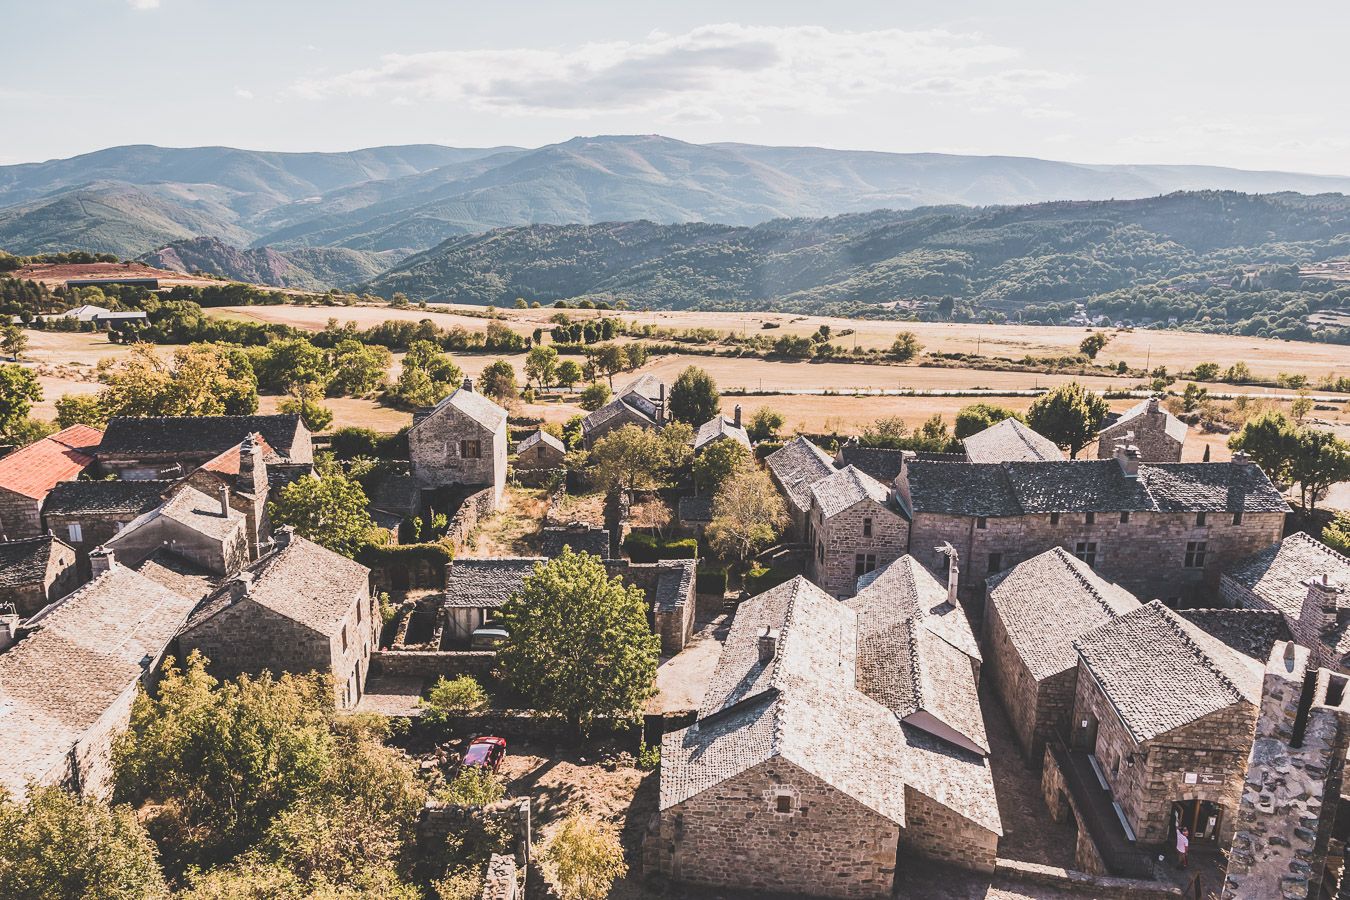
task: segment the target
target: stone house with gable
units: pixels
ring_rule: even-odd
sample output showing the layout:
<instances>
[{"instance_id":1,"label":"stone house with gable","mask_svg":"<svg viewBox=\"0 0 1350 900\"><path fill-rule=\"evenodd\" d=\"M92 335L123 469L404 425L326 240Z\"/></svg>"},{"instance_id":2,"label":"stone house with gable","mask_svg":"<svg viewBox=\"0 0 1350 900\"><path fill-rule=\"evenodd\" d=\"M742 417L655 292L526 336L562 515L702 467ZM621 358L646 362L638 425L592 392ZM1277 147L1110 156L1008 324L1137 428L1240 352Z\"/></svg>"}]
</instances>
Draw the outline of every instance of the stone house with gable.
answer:
<instances>
[{"instance_id":1,"label":"stone house with gable","mask_svg":"<svg viewBox=\"0 0 1350 900\"><path fill-rule=\"evenodd\" d=\"M701 424L697 430L693 439L693 450L696 455L700 453L709 445L719 440L733 440L743 445L748 451L751 447L751 442L747 432L742 423L741 405L737 404L734 409L733 417L728 418L720 413L712 419Z\"/></svg>"},{"instance_id":2,"label":"stone house with gable","mask_svg":"<svg viewBox=\"0 0 1350 900\"><path fill-rule=\"evenodd\" d=\"M84 796L107 798L112 786L111 748L115 737L127 727L137 689L152 681L168 648L196 602L112 561L109 569L84 586L46 608L20 626L14 643L0 649L0 786L16 797L24 796L28 782L66 787Z\"/></svg>"},{"instance_id":3,"label":"stone house with gable","mask_svg":"<svg viewBox=\"0 0 1350 900\"><path fill-rule=\"evenodd\" d=\"M908 656L906 635L916 630L944 643L934 630L876 607L861 613L799 577L741 604L693 725L664 735L658 816L644 849L645 863L674 879L703 885L824 896L886 898L909 860L922 857L986 872L992 871L1002 829L987 759L900 717L925 692Z\"/></svg>"},{"instance_id":4,"label":"stone house with gable","mask_svg":"<svg viewBox=\"0 0 1350 900\"><path fill-rule=\"evenodd\" d=\"M256 434L261 435L269 451L265 460L273 479L283 484L313 472L313 448L311 435L298 414L271 414L267 415L156 417L112 417L96 454L100 471L127 480L177 479L185 476Z\"/></svg>"},{"instance_id":5,"label":"stone house with gable","mask_svg":"<svg viewBox=\"0 0 1350 900\"><path fill-rule=\"evenodd\" d=\"M1047 741L1068 734L1078 681L1078 654L1073 642L1090 630L1141 606L1135 596L1105 579L1062 547L1055 547L989 578L983 633L988 678L1010 720L1014 734L1027 761L1039 766Z\"/></svg>"},{"instance_id":6,"label":"stone house with gable","mask_svg":"<svg viewBox=\"0 0 1350 900\"><path fill-rule=\"evenodd\" d=\"M1117 446L1123 444L1136 447L1140 461L1150 463L1180 463L1188 427L1164 408L1158 397L1150 397L1127 410L1099 432L1097 453L1098 459L1109 459L1115 456Z\"/></svg>"},{"instance_id":7,"label":"stone house with gable","mask_svg":"<svg viewBox=\"0 0 1350 900\"><path fill-rule=\"evenodd\" d=\"M855 593L859 578L900 557L907 549L907 524L891 503L888 488L851 465L814 482L809 488L811 502L803 538L811 550L807 571L816 584L835 596L844 597Z\"/></svg>"},{"instance_id":8,"label":"stone house with gable","mask_svg":"<svg viewBox=\"0 0 1350 900\"><path fill-rule=\"evenodd\" d=\"M157 552L169 552L216 576L229 576L240 570L251 559L246 516L231 506L228 489L222 486L217 496L211 497L188 484L179 484L162 503L129 523L102 546L114 552L124 563L134 566Z\"/></svg>"},{"instance_id":9,"label":"stone house with gable","mask_svg":"<svg viewBox=\"0 0 1350 900\"><path fill-rule=\"evenodd\" d=\"M584 447L588 449L610 432L629 424L644 428L661 428L666 424L667 412L666 385L652 374L644 374L625 385L608 403L587 415L582 422L582 438Z\"/></svg>"},{"instance_id":10,"label":"stone house with gable","mask_svg":"<svg viewBox=\"0 0 1350 900\"><path fill-rule=\"evenodd\" d=\"M183 654L199 650L209 661L209 670L221 679L269 671L274 674L315 672L331 676L338 708L353 708L364 693L371 653L377 645L381 624L377 603L371 594L368 568L284 529L277 530L273 549L220 585L192 612L177 639Z\"/></svg>"},{"instance_id":11,"label":"stone house with gable","mask_svg":"<svg viewBox=\"0 0 1350 900\"><path fill-rule=\"evenodd\" d=\"M1047 745L1043 789L1053 817L1060 821L1071 813L1077 820L1079 839L1075 862L1086 871L1138 874L1118 869L1132 855L1171 845L1177 827L1188 827L1193 847L1221 846L1232 840L1262 689L1262 664L1227 645L1156 600L1087 632L1076 641L1079 663L1070 743Z\"/></svg>"},{"instance_id":12,"label":"stone house with gable","mask_svg":"<svg viewBox=\"0 0 1350 900\"><path fill-rule=\"evenodd\" d=\"M267 512L267 505L271 492L266 457L275 455L260 434L253 434L206 463L187 477L187 483L209 496L221 496L222 489L227 491L231 508L243 514L245 519L250 560L257 559L271 536L271 527Z\"/></svg>"},{"instance_id":13,"label":"stone house with gable","mask_svg":"<svg viewBox=\"0 0 1350 900\"><path fill-rule=\"evenodd\" d=\"M82 583L77 555L74 548L49 534L42 536L0 543L0 605L11 604L20 618L27 618L37 613L44 607L68 594Z\"/></svg>"},{"instance_id":14,"label":"stone house with gable","mask_svg":"<svg viewBox=\"0 0 1350 900\"><path fill-rule=\"evenodd\" d=\"M1007 418L964 439L963 444L967 461L975 463L1062 461L1065 457L1058 446L1017 419Z\"/></svg>"},{"instance_id":15,"label":"stone house with gable","mask_svg":"<svg viewBox=\"0 0 1350 900\"><path fill-rule=\"evenodd\" d=\"M41 517L42 506L47 496L57 484L76 479L93 465L95 451L104 435L99 430L82 425L75 425L19 449L0 459L0 540L15 540L44 534Z\"/></svg>"},{"instance_id":16,"label":"stone house with gable","mask_svg":"<svg viewBox=\"0 0 1350 900\"><path fill-rule=\"evenodd\" d=\"M567 451L562 441L540 428L518 443L516 449L516 459L514 465L516 469L525 471L558 469L563 467Z\"/></svg>"},{"instance_id":17,"label":"stone house with gable","mask_svg":"<svg viewBox=\"0 0 1350 900\"><path fill-rule=\"evenodd\" d=\"M816 445L804 437L798 436L765 458L765 464L773 481L783 495L791 521L788 531L790 539L808 543L809 516L813 505L811 485L830 475L835 469L830 457Z\"/></svg>"},{"instance_id":18,"label":"stone house with gable","mask_svg":"<svg viewBox=\"0 0 1350 900\"><path fill-rule=\"evenodd\" d=\"M492 489L493 508L499 508L505 487L508 451L506 410L488 398L476 392L470 379L465 379L461 386L429 411L419 412L408 435L412 474L417 485L424 490L452 486Z\"/></svg>"},{"instance_id":19,"label":"stone house with gable","mask_svg":"<svg viewBox=\"0 0 1350 900\"><path fill-rule=\"evenodd\" d=\"M42 518L46 528L78 551L87 567L88 553L108 541L134 520L159 506L176 482L168 481L139 481L100 480L96 481L67 481L57 484L48 495L43 505Z\"/></svg>"}]
</instances>

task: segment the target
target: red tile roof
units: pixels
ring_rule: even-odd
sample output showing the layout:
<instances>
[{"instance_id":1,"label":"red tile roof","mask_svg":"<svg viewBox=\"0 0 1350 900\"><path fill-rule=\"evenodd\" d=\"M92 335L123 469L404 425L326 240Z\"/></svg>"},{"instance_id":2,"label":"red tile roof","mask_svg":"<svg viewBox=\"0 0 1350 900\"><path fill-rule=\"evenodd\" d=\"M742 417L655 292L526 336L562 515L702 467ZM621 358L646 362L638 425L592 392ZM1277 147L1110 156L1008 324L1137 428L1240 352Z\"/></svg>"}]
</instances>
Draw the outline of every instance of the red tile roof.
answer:
<instances>
[{"instance_id":1,"label":"red tile roof","mask_svg":"<svg viewBox=\"0 0 1350 900\"><path fill-rule=\"evenodd\" d=\"M75 479L94 461L93 452L101 441L102 434L100 430L84 425L75 425L34 443L0 459L0 487L35 500L42 500L58 482Z\"/></svg>"},{"instance_id":2,"label":"red tile roof","mask_svg":"<svg viewBox=\"0 0 1350 900\"><path fill-rule=\"evenodd\" d=\"M202 470L224 475L238 475L242 442L227 449L201 466ZM275 452L259 432L252 435L263 457L275 456Z\"/></svg>"}]
</instances>

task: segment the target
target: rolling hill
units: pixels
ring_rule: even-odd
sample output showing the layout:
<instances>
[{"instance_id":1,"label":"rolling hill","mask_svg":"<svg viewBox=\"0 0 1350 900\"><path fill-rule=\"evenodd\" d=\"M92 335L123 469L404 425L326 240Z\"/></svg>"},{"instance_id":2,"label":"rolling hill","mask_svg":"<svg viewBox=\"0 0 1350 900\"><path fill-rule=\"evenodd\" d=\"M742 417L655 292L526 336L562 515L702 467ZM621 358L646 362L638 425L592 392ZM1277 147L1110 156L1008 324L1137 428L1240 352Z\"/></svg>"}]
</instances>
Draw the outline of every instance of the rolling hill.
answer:
<instances>
[{"instance_id":1,"label":"rolling hill","mask_svg":"<svg viewBox=\"0 0 1350 900\"><path fill-rule=\"evenodd\" d=\"M327 247L280 251L269 248L238 249L212 237L199 237L174 242L153 252L140 256L137 261L156 267L188 274L200 272L235 281L279 287L321 291L333 286L345 286L371 279L397 262L400 255Z\"/></svg>"}]
</instances>

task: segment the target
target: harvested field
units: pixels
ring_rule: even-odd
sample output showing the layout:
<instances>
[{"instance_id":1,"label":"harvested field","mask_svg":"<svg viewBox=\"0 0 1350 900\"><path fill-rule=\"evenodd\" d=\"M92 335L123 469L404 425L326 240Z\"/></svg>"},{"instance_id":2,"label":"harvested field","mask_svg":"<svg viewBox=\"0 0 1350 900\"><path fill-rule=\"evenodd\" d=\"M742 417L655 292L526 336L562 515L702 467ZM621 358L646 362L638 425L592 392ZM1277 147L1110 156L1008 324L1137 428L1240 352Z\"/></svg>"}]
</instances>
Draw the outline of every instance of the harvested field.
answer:
<instances>
[{"instance_id":1,"label":"harvested field","mask_svg":"<svg viewBox=\"0 0 1350 900\"><path fill-rule=\"evenodd\" d=\"M204 278L152 267L139 263L117 263L103 262L84 264L35 264L23 267L11 273L11 277L35 281L50 287L63 286L67 280L125 278L157 278L161 286L222 284L220 280Z\"/></svg>"}]
</instances>

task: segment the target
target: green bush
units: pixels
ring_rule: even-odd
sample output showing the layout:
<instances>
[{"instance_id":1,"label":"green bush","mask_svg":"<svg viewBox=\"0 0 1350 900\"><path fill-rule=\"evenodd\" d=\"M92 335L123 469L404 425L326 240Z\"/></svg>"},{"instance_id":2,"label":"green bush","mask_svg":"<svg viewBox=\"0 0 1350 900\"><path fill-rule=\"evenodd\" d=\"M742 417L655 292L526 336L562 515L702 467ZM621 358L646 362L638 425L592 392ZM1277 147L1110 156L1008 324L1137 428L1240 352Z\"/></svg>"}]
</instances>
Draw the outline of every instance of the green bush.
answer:
<instances>
[{"instance_id":1,"label":"green bush","mask_svg":"<svg viewBox=\"0 0 1350 900\"><path fill-rule=\"evenodd\" d=\"M623 549L633 562L646 563L658 560L657 541L654 536L637 532L631 532L624 540Z\"/></svg>"},{"instance_id":2,"label":"green bush","mask_svg":"<svg viewBox=\"0 0 1350 900\"><path fill-rule=\"evenodd\" d=\"M755 445L754 450L755 455L758 459L762 460L785 445L780 441L761 441Z\"/></svg>"},{"instance_id":3,"label":"green bush","mask_svg":"<svg viewBox=\"0 0 1350 900\"><path fill-rule=\"evenodd\" d=\"M789 580L798 574L788 567L776 566L768 569L755 564L745 575L744 584L746 591L752 596L757 595Z\"/></svg>"},{"instance_id":4,"label":"green bush","mask_svg":"<svg viewBox=\"0 0 1350 900\"><path fill-rule=\"evenodd\" d=\"M696 577L696 592L700 594L721 595L725 593L727 582L727 571L721 567L712 569L700 570Z\"/></svg>"},{"instance_id":5,"label":"green bush","mask_svg":"<svg viewBox=\"0 0 1350 900\"><path fill-rule=\"evenodd\" d=\"M698 559L698 541L692 537L667 541L663 543L657 543L656 548L657 559Z\"/></svg>"}]
</instances>

